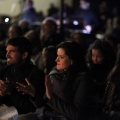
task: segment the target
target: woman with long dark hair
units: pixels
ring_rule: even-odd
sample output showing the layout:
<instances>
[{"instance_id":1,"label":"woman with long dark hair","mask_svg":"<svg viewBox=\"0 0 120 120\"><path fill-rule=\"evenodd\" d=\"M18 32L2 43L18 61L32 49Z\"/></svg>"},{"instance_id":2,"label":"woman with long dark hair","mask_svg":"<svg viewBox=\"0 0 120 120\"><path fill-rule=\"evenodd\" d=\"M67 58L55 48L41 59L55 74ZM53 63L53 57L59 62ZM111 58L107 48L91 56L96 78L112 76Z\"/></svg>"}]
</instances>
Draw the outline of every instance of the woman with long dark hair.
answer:
<instances>
[{"instance_id":1,"label":"woman with long dark hair","mask_svg":"<svg viewBox=\"0 0 120 120\"><path fill-rule=\"evenodd\" d=\"M46 99L46 105L43 110L43 112L41 112L42 110L42 108L37 109L36 111L32 116L34 115L35 118L35 116L40 120L44 119L45 120L77 120L82 119L86 117L88 117L87 110L89 109L87 109L89 101L89 97L90 93L89 85L88 73L87 75L86 68L84 58L81 50L79 44L75 42L66 41L61 43L57 46L57 52L56 65L49 74L50 75L47 75L45 79L46 95L45 93ZM33 117L27 117L31 115L29 114L25 116L23 116L23 117L30 120ZM22 120L22 116L21 119Z\"/></svg>"}]
</instances>

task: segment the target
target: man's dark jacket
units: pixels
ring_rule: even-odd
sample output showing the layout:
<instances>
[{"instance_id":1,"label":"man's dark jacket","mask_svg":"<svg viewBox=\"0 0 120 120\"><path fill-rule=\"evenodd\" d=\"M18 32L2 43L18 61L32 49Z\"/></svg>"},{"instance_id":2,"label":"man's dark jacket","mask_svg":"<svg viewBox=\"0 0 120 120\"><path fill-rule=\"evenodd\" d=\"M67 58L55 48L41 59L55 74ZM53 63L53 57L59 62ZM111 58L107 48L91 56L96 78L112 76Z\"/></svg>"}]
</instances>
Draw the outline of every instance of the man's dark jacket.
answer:
<instances>
[{"instance_id":1,"label":"man's dark jacket","mask_svg":"<svg viewBox=\"0 0 120 120\"><path fill-rule=\"evenodd\" d=\"M15 106L17 109L19 114L24 114L29 112L33 112L37 107L41 107L42 106L44 102L43 101L43 96L45 92L44 79L44 73L31 63L29 62L27 63L22 63L21 65L17 66L8 66L1 69L0 74L0 80L5 80L7 78L9 80L11 87L12 91L11 89L10 94L3 96L5 97L0 97L0 100L1 104L5 104L9 106ZM26 85L27 85L25 78L28 78L29 82L34 86L36 93L35 97L33 97L28 94L21 94L24 92L17 91L17 88L15 87L19 86L15 83L18 82L22 83Z\"/></svg>"}]
</instances>

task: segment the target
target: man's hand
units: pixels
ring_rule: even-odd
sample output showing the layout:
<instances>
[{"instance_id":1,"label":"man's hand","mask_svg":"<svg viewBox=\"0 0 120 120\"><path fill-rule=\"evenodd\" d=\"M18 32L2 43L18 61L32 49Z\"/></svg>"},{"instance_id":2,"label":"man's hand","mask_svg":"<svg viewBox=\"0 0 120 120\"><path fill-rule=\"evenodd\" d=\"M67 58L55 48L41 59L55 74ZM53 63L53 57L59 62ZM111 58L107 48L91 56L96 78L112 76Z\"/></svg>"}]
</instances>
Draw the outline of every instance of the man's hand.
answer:
<instances>
[{"instance_id":1,"label":"man's hand","mask_svg":"<svg viewBox=\"0 0 120 120\"><path fill-rule=\"evenodd\" d=\"M36 93L34 88L27 78L25 78L25 80L27 84L26 85L22 83L18 82L15 83L19 85L17 88L18 91L22 91L24 95L25 94L29 94L33 97L34 97Z\"/></svg>"}]
</instances>

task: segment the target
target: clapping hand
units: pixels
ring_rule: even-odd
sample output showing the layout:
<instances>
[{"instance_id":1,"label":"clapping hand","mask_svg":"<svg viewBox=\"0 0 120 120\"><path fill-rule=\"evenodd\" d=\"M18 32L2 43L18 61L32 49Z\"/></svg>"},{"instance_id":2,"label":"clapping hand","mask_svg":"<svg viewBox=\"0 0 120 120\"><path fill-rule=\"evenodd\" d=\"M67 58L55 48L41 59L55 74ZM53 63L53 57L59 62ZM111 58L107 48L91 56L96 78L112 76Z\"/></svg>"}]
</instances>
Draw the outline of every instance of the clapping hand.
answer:
<instances>
[{"instance_id":1,"label":"clapping hand","mask_svg":"<svg viewBox=\"0 0 120 120\"><path fill-rule=\"evenodd\" d=\"M45 82L46 92L46 96L50 99L52 97L53 89L53 80L49 80L51 79L47 76L45 76Z\"/></svg>"},{"instance_id":2,"label":"clapping hand","mask_svg":"<svg viewBox=\"0 0 120 120\"><path fill-rule=\"evenodd\" d=\"M25 94L28 94L32 96L33 97L34 97L36 93L34 88L32 84L31 84L27 78L25 78L25 80L27 84L19 83L21 82L17 82L15 83L19 85L18 87L17 85L17 90L20 91L22 91L24 95Z\"/></svg>"}]
</instances>

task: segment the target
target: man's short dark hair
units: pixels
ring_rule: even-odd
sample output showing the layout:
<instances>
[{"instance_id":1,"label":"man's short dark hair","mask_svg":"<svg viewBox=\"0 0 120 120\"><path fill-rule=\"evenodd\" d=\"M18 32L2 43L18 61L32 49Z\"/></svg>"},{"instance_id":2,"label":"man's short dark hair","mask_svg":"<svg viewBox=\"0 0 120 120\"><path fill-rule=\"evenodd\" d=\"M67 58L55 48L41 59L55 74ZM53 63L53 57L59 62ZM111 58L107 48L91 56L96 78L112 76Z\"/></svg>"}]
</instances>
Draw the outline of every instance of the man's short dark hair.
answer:
<instances>
[{"instance_id":1,"label":"man's short dark hair","mask_svg":"<svg viewBox=\"0 0 120 120\"><path fill-rule=\"evenodd\" d=\"M33 49L33 47L30 41L28 41L30 40L22 36L16 36L18 37L10 38L6 44L7 45L5 46L10 45L17 47L18 50L22 55L24 52L28 52L28 58L30 59Z\"/></svg>"}]
</instances>

